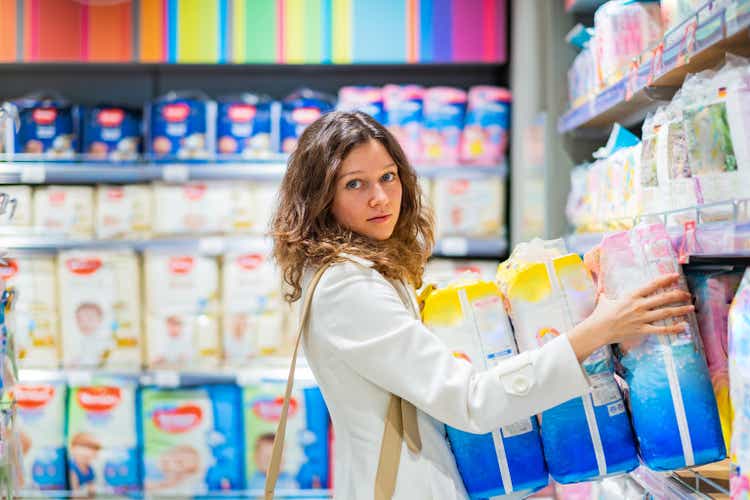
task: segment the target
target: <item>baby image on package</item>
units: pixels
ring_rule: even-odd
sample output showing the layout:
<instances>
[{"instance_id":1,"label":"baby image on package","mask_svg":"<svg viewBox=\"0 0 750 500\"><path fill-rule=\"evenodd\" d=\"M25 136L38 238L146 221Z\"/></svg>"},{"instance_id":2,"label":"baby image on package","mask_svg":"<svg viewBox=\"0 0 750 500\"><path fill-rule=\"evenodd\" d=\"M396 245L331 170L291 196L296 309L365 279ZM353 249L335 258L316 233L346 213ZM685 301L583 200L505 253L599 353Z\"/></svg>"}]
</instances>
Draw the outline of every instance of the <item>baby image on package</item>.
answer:
<instances>
[{"instance_id":1,"label":"baby image on package","mask_svg":"<svg viewBox=\"0 0 750 500\"><path fill-rule=\"evenodd\" d=\"M277 483L277 490L328 488L329 456L329 423L328 413L321 392L317 387L311 386L295 390L290 401L285 441L280 472ZM245 387L243 391L243 400L245 431L245 455L247 486L249 490L263 490L272 453L273 443L283 403L285 384L280 382L265 382Z\"/></svg>"},{"instance_id":2,"label":"baby image on package","mask_svg":"<svg viewBox=\"0 0 750 500\"><path fill-rule=\"evenodd\" d=\"M68 411L68 463L70 487L72 491L90 495L103 493L122 494L139 489L140 481L136 427L135 385L124 382L114 382L110 385L101 385L71 388L69 392Z\"/></svg>"},{"instance_id":3,"label":"baby image on package","mask_svg":"<svg viewBox=\"0 0 750 500\"><path fill-rule=\"evenodd\" d=\"M221 490L235 490L243 488L241 440L242 426L240 415L240 396L238 387L225 385L213 385L188 389L174 390L147 388L142 391L140 423L144 443L143 466L145 477L144 489L148 493L167 495L192 495Z\"/></svg>"},{"instance_id":4,"label":"baby image on package","mask_svg":"<svg viewBox=\"0 0 750 500\"><path fill-rule=\"evenodd\" d=\"M136 254L130 251L112 251L90 252L71 251L60 253L58 260L58 278L62 317L63 365L72 368L95 367L121 368L130 370L139 368L141 364L141 348L138 264Z\"/></svg>"},{"instance_id":5,"label":"baby image on package","mask_svg":"<svg viewBox=\"0 0 750 500\"><path fill-rule=\"evenodd\" d=\"M24 481L23 490L65 490L67 483L65 458L65 385L59 384L16 384L13 390L21 448L23 456Z\"/></svg>"}]
</instances>

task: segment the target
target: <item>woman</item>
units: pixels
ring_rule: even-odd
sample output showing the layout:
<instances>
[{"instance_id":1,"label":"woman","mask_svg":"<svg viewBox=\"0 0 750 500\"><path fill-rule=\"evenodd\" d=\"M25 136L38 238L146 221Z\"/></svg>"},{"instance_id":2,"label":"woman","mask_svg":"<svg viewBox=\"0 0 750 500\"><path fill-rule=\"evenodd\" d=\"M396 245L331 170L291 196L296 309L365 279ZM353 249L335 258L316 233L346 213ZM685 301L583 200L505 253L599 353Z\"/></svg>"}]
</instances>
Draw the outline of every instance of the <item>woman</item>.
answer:
<instances>
[{"instance_id":1,"label":"woman","mask_svg":"<svg viewBox=\"0 0 750 500\"><path fill-rule=\"evenodd\" d=\"M279 208L273 222L274 252L290 291L286 298L292 303L304 295L315 270L332 262L315 289L303 343L307 358L329 408L336 435L335 498L343 500L372 499L379 468L390 466L378 463L384 432L384 422L393 394L403 399L401 410L407 447L402 445L393 498L403 500L468 498L446 440L443 423L468 432L487 433L587 393L589 386L579 363L599 347L646 334L671 334L683 331L686 325L654 326L650 323L691 312L693 306L676 304L689 301L689 295L680 291L656 292L675 283L677 275L660 279L625 300L600 299L591 317L538 350L517 356L479 374L466 362L456 359L420 321L414 291L421 286L423 269L434 243L432 218L422 203L419 183L401 148L389 132L366 114L334 112L323 116L305 130L291 159L281 187Z\"/></svg>"}]
</instances>

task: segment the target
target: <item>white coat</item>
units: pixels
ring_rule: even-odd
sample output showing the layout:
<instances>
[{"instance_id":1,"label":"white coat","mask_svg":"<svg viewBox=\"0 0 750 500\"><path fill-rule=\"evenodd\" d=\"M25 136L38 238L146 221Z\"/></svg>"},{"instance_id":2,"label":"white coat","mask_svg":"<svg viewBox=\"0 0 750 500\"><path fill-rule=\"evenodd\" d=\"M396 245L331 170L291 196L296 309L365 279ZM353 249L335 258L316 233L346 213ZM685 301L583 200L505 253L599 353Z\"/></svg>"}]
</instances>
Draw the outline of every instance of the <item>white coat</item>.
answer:
<instances>
[{"instance_id":1,"label":"white coat","mask_svg":"<svg viewBox=\"0 0 750 500\"><path fill-rule=\"evenodd\" d=\"M338 500L372 500L385 416L391 392L415 405L422 442L421 454L414 454L403 444L394 500L465 500L467 496L447 441L443 423L472 433L487 433L587 393L589 385L566 336L562 335L538 350L520 354L484 372L477 372L468 364L455 358L438 338L421 323L414 293L403 283L390 281L374 269L370 261L347 255L348 260L334 264L325 272L314 293L307 331L303 337L304 352L330 411L335 432L334 471L334 498ZM308 271L303 282L303 298L313 273Z\"/></svg>"}]
</instances>

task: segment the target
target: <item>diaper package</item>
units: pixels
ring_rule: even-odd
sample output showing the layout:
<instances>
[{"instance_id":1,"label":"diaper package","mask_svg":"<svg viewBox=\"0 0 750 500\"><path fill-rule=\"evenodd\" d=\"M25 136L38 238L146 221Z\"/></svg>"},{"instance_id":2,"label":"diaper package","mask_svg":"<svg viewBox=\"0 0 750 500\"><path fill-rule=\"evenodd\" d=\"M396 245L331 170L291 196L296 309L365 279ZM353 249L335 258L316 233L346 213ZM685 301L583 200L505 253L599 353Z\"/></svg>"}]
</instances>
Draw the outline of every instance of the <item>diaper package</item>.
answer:
<instances>
[{"instance_id":1,"label":"diaper package","mask_svg":"<svg viewBox=\"0 0 750 500\"><path fill-rule=\"evenodd\" d=\"M15 227L28 227L33 225L33 203L32 190L31 186L25 185L8 185L3 187L1 191L16 199L15 211L10 219L10 211L0 216L0 220L3 225Z\"/></svg>"},{"instance_id":2,"label":"diaper package","mask_svg":"<svg viewBox=\"0 0 750 500\"><path fill-rule=\"evenodd\" d=\"M94 107L81 109L82 151L85 158L92 160L133 161L138 159L141 140L141 125L139 112L125 107L108 105L99 105Z\"/></svg>"},{"instance_id":3,"label":"diaper package","mask_svg":"<svg viewBox=\"0 0 750 500\"><path fill-rule=\"evenodd\" d=\"M102 367L137 371L141 365L141 335L139 270L137 256L133 251L67 251L59 253L57 270L62 328L63 365L68 368L91 368Z\"/></svg>"},{"instance_id":4,"label":"diaper package","mask_svg":"<svg viewBox=\"0 0 750 500\"><path fill-rule=\"evenodd\" d=\"M217 259L191 254L173 254L156 251L146 251L144 258L144 268L146 288L146 310L147 366L154 368L165 368L182 369L188 366L192 368L205 368L217 366L220 355L220 347L218 317L219 311L219 273Z\"/></svg>"},{"instance_id":5,"label":"diaper package","mask_svg":"<svg viewBox=\"0 0 750 500\"><path fill-rule=\"evenodd\" d=\"M297 386L291 395L281 469L276 488L282 490L329 488L329 416L320 390L309 382L297 381ZM263 381L243 388L243 404L245 435L245 469L248 490L263 490L272 452L275 435L282 408L286 381Z\"/></svg>"},{"instance_id":6,"label":"diaper package","mask_svg":"<svg viewBox=\"0 0 750 500\"><path fill-rule=\"evenodd\" d=\"M224 255L222 269L222 307L224 358L227 364L237 366L244 366L254 357L260 355L273 355L281 350L283 338L283 326L281 290L281 279L278 269L267 252L239 252Z\"/></svg>"},{"instance_id":7,"label":"diaper package","mask_svg":"<svg viewBox=\"0 0 750 500\"><path fill-rule=\"evenodd\" d=\"M338 109L349 112L360 111L368 114L382 124L386 124L386 118L384 106L383 91L382 87L362 86L346 86L339 88Z\"/></svg>"},{"instance_id":8,"label":"diaper package","mask_svg":"<svg viewBox=\"0 0 750 500\"><path fill-rule=\"evenodd\" d=\"M732 404L737 410L734 416L731 455L733 466L733 472L730 482L732 499L743 500L750 500L750 416L747 411L750 406L750 271L746 271L738 291L733 301L729 314L729 372Z\"/></svg>"},{"instance_id":9,"label":"diaper package","mask_svg":"<svg viewBox=\"0 0 750 500\"><path fill-rule=\"evenodd\" d=\"M451 236L459 236L480 238L484 237L495 238L502 234L504 222L504 212L503 181L499 177L471 178L460 179L445 177L435 179L433 186L433 205L436 217L438 237Z\"/></svg>"},{"instance_id":10,"label":"diaper package","mask_svg":"<svg viewBox=\"0 0 750 500\"><path fill-rule=\"evenodd\" d=\"M568 401L542 413L541 418L542 436L546 460L551 475L558 483L571 483L629 471L637 467L638 463L633 434L620 390L614 377L614 367L609 346L597 350L581 364L592 386L591 393ZM578 255L569 254L561 240L549 242L535 240L530 243L519 245L508 260L499 267L497 278L506 292L519 349L523 352L539 348L547 342L568 331L591 314L595 307L596 291L593 280Z\"/></svg>"},{"instance_id":11,"label":"diaper package","mask_svg":"<svg viewBox=\"0 0 750 500\"><path fill-rule=\"evenodd\" d=\"M624 377L629 387L629 401L633 425L638 442L640 455L649 468L656 470L670 470L713 462L724 458L725 451L715 397L694 315L690 314L685 318L670 320L677 322L688 321L688 331L682 334L666 336L648 336L640 340L618 345L617 353ZM610 297L622 297L661 275L679 272L679 266L667 232L663 224L640 225L632 230L605 236L599 248L599 288ZM684 278L678 286L686 291Z\"/></svg>"},{"instance_id":12,"label":"diaper package","mask_svg":"<svg viewBox=\"0 0 750 500\"><path fill-rule=\"evenodd\" d=\"M34 190L34 226L48 233L61 234L69 238L91 238L94 233L94 188L90 186L56 186L48 185Z\"/></svg>"},{"instance_id":13,"label":"diaper package","mask_svg":"<svg viewBox=\"0 0 750 500\"><path fill-rule=\"evenodd\" d=\"M502 160L507 152L508 138L510 126L510 111L511 93L507 89L490 86L475 86L470 89L468 95L468 106L461 143L461 162L473 163L496 164Z\"/></svg>"},{"instance_id":14,"label":"diaper package","mask_svg":"<svg viewBox=\"0 0 750 500\"><path fill-rule=\"evenodd\" d=\"M709 371L717 402L724 441L726 448L730 449L733 414L729 391L727 324L730 305L743 275L737 272L729 271L703 272L697 271L687 275L689 287L695 297L696 317Z\"/></svg>"},{"instance_id":15,"label":"diaper package","mask_svg":"<svg viewBox=\"0 0 750 500\"><path fill-rule=\"evenodd\" d=\"M660 0L660 5L662 24L666 31L680 24L682 21L695 14L698 9L706 3L702 0Z\"/></svg>"},{"instance_id":16,"label":"diaper package","mask_svg":"<svg viewBox=\"0 0 750 500\"><path fill-rule=\"evenodd\" d=\"M742 71L731 79L727 87L726 106L727 117L739 178L736 183L735 197L744 198L746 193L742 188L750 183L750 71Z\"/></svg>"},{"instance_id":17,"label":"diaper package","mask_svg":"<svg viewBox=\"0 0 750 500\"><path fill-rule=\"evenodd\" d=\"M256 182L251 186L252 194L252 208L250 233L258 235L265 235L269 233L272 216L278 204L279 194L279 184L274 182Z\"/></svg>"},{"instance_id":18,"label":"diaper package","mask_svg":"<svg viewBox=\"0 0 750 500\"><path fill-rule=\"evenodd\" d=\"M64 384L56 383L44 384L16 384L12 391L16 407L17 427L23 455L24 468L24 490L67 490L65 424L66 388Z\"/></svg>"},{"instance_id":19,"label":"diaper package","mask_svg":"<svg viewBox=\"0 0 750 500\"><path fill-rule=\"evenodd\" d=\"M258 183L254 182L244 182L239 181L231 183L230 202L231 209L229 230L233 233L246 233L263 232L267 226L263 225L266 222L263 219L265 213L270 211L273 205L262 207L256 207L256 190L262 189L262 186L257 188Z\"/></svg>"},{"instance_id":20,"label":"diaper package","mask_svg":"<svg viewBox=\"0 0 750 500\"><path fill-rule=\"evenodd\" d=\"M59 347L60 349L56 269L54 256L29 255L16 258L5 258L5 264L0 263L0 279L5 282L7 287L13 287L18 291L11 321L19 366L23 368L57 368L59 364Z\"/></svg>"},{"instance_id":21,"label":"diaper package","mask_svg":"<svg viewBox=\"0 0 750 500\"><path fill-rule=\"evenodd\" d=\"M305 128L324 114L334 109L334 98L309 89L301 89L287 97L282 104L281 125L280 129L281 153L291 153L296 147L298 140Z\"/></svg>"},{"instance_id":22,"label":"diaper package","mask_svg":"<svg viewBox=\"0 0 750 500\"><path fill-rule=\"evenodd\" d=\"M217 123L216 130L217 136L216 151L219 157L229 157L238 156L244 158L255 158L267 156L277 151L273 143L272 108L272 102L270 97L247 93L237 96L229 96L219 99L217 107Z\"/></svg>"},{"instance_id":23,"label":"diaper package","mask_svg":"<svg viewBox=\"0 0 750 500\"><path fill-rule=\"evenodd\" d=\"M85 495L104 494L123 494L139 490L141 479L136 423L136 387L134 383L113 379L106 384L69 388L67 442L70 489L74 492Z\"/></svg>"},{"instance_id":24,"label":"diaper package","mask_svg":"<svg viewBox=\"0 0 750 500\"><path fill-rule=\"evenodd\" d=\"M245 485L243 472L241 395L238 387L226 385L213 385L201 387L173 390L145 388L141 391L141 405L139 423L143 438L143 467L145 478L144 487L146 494L171 495L175 496L204 494L210 491L231 490L242 490Z\"/></svg>"},{"instance_id":25,"label":"diaper package","mask_svg":"<svg viewBox=\"0 0 750 500\"><path fill-rule=\"evenodd\" d=\"M200 92L171 92L147 105L144 114L147 134L146 151L152 159L168 161L181 160L208 160L215 151L214 143L216 135L216 104Z\"/></svg>"},{"instance_id":26,"label":"diaper package","mask_svg":"<svg viewBox=\"0 0 750 500\"><path fill-rule=\"evenodd\" d=\"M439 337L453 353L455 357L474 365L476 370L484 371L517 354L517 347L503 304L502 296L494 283L480 280L474 275L466 275L445 288L434 291L426 297L423 313L424 324ZM487 434L482 435L467 433L446 425L447 433L458 468L470 498L486 498L513 493L529 493L547 485L548 479L537 422L532 416Z\"/></svg>"},{"instance_id":27,"label":"diaper package","mask_svg":"<svg viewBox=\"0 0 750 500\"><path fill-rule=\"evenodd\" d=\"M12 144L14 150L8 149L8 153L19 153L33 155L40 158L55 159L73 159L77 150L77 135L74 123L74 113L70 103L58 95L53 94L35 93L14 101L21 126L15 134L15 139Z\"/></svg>"},{"instance_id":28,"label":"diaper package","mask_svg":"<svg viewBox=\"0 0 750 500\"><path fill-rule=\"evenodd\" d=\"M466 92L458 88L446 87L433 87L426 91L424 99L424 114L422 136L422 148L423 160L429 162L440 162L449 165L458 161L460 153L460 141L466 112L467 102Z\"/></svg>"},{"instance_id":29,"label":"diaper package","mask_svg":"<svg viewBox=\"0 0 750 500\"><path fill-rule=\"evenodd\" d=\"M389 131L396 137L407 156L413 162L421 161L422 148L421 143L421 137L424 101L424 88L417 85L387 85L382 88L386 118L385 124Z\"/></svg>"},{"instance_id":30,"label":"diaper package","mask_svg":"<svg viewBox=\"0 0 750 500\"><path fill-rule=\"evenodd\" d=\"M99 185L96 189L96 237L100 239L123 238L137 239L146 238L150 235L152 229L151 224L152 219L153 197L151 186L133 184L120 186L110 185Z\"/></svg>"},{"instance_id":31,"label":"diaper package","mask_svg":"<svg viewBox=\"0 0 750 500\"><path fill-rule=\"evenodd\" d=\"M154 189L154 213L153 228L155 233L163 235L206 233L222 233L231 231L233 215L232 194L233 189L230 183L218 182L214 183L192 182L183 185L163 184L155 184Z\"/></svg>"}]
</instances>

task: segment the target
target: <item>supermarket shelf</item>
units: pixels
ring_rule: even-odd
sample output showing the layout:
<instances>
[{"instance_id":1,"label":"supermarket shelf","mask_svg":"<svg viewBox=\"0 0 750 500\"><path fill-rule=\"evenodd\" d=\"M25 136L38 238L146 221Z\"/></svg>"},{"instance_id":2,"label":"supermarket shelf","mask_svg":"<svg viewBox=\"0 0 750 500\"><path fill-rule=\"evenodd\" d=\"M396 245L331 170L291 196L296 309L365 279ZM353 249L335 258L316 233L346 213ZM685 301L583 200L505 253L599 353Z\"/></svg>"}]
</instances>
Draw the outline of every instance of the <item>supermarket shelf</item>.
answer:
<instances>
[{"instance_id":1,"label":"supermarket shelf","mask_svg":"<svg viewBox=\"0 0 750 500\"><path fill-rule=\"evenodd\" d=\"M177 498L203 500L219 499L226 500L248 500L261 499L265 496L261 490L239 490L237 491L222 491L186 496L178 496L166 494L136 492L114 495L97 495L96 498L115 499L132 499L136 500L147 499L168 499L173 500ZM295 500L320 499L332 499L332 494L331 490L275 490L274 499ZM78 492L68 491L22 491L13 497L19 499L72 499L91 498Z\"/></svg>"},{"instance_id":2,"label":"supermarket shelf","mask_svg":"<svg viewBox=\"0 0 750 500\"><path fill-rule=\"evenodd\" d=\"M507 241L503 238L491 239L476 239L457 237L447 237L437 241L434 251L434 256L451 257L500 258L506 255L508 247Z\"/></svg>"},{"instance_id":3,"label":"supermarket shelf","mask_svg":"<svg viewBox=\"0 0 750 500\"><path fill-rule=\"evenodd\" d=\"M285 158L263 161L241 162L183 163L151 164L125 163L121 164L66 162L22 162L0 163L0 184L95 184L100 183L123 184L144 183L158 181L181 183L192 181L242 180L255 181L277 181L281 179L286 169ZM443 177L479 178L489 176L506 176L507 168L505 164L499 165L461 165L457 166L443 165L416 166L419 175L430 178Z\"/></svg>"},{"instance_id":4,"label":"supermarket shelf","mask_svg":"<svg viewBox=\"0 0 750 500\"><path fill-rule=\"evenodd\" d=\"M659 500L681 500L708 499L711 498L702 493L677 480L673 479L671 473L652 471L644 466L640 466L629 475L643 488L649 493L650 497Z\"/></svg>"},{"instance_id":5,"label":"supermarket shelf","mask_svg":"<svg viewBox=\"0 0 750 500\"><path fill-rule=\"evenodd\" d=\"M608 0L565 0L565 11L576 14L591 14L599 7L604 4Z\"/></svg>"},{"instance_id":6,"label":"supermarket shelf","mask_svg":"<svg viewBox=\"0 0 750 500\"><path fill-rule=\"evenodd\" d=\"M722 6L716 6L717 2L709 1L692 16L666 34L659 46L637 58L625 77L602 91L587 103L570 110L559 119L558 131L562 133L592 129L604 129L617 122L629 127L643 120L648 112L653 111L662 101L671 99L672 94L682 83L686 75L714 67L722 63L725 53L730 52L742 55L750 55L750 0L733 0Z\"/></svg>"},{"instance_id":7,"label":"supermarket shelf","mask_svg":"<svg viewBox=\"0 0 750 500\"><path fill-rule=\"evenodd\" d=\"M672 479L692 490L706 495L710 495L710 498L728 498L731 464L729 459L698 467L677 471L672 474Z\"/></svg>"}]
</instances>

